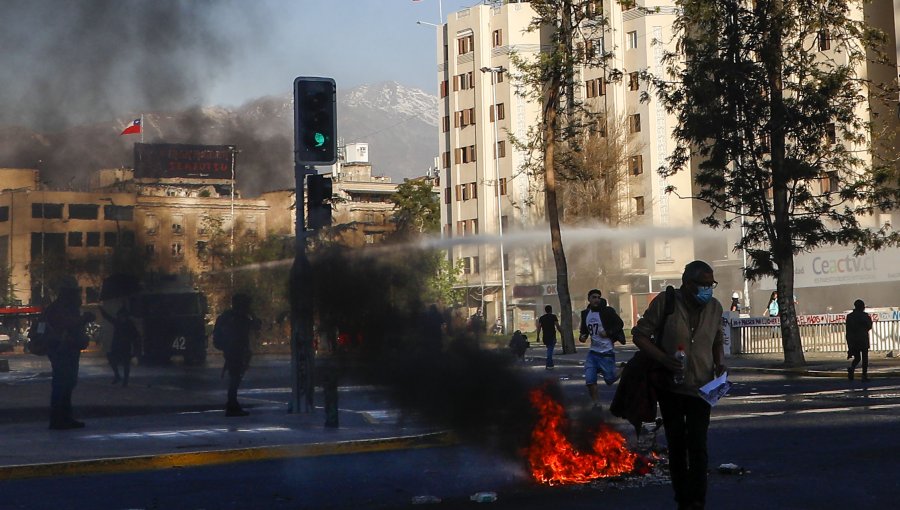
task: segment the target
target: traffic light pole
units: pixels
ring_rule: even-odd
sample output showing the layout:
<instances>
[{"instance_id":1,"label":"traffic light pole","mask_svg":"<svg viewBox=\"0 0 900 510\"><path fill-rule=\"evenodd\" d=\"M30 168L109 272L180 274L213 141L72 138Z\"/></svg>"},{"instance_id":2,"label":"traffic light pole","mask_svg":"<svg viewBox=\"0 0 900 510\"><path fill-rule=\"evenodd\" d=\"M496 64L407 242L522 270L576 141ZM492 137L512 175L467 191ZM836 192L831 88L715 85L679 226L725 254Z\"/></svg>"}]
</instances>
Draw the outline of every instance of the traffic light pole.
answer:
<instances>
[{"instance_id":1,"label":"traffic light pole","mask_svg":"<svg viewBox=\"0 0 900 510\"><path fill-rule=\"evenodd\" d=\"M304 214L305 207L304 190L305 176L316 173L315 167L295 163L294 169L295 177L295 227L296 235L295 256L291 272L290 298L291 304L291 357L292 391L288 412L293 413L303 412L310 413L314 410L314 359L315 355L313 347L313 313L310 289L310 267L308 258Z\"/></svg>"}]
</instances>

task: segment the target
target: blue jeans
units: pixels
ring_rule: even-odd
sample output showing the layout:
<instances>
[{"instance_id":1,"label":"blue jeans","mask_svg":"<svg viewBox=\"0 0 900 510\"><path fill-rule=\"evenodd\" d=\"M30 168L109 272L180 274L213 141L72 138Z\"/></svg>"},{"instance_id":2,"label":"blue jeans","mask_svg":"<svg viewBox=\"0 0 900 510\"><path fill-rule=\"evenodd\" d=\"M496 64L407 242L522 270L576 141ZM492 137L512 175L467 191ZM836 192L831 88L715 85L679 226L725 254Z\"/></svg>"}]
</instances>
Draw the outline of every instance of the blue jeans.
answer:
<instances>
[{"instance_id":1,"label":"blue jeans","mask_svg":"<svg viewBox=\"0 0 900 510\"><path fill-rule=\"evenodd\" d=\"M554 367L553 354L556 342L552 342L554 343L547 344L546 365L548 367Z\"/></svg>"},{"instance_id":2,"label":"blue jeans","mask_svg":"<svg viewBox=\"0 0 900 510\"><path fill-rule=\"evenodd\" d=\"M589 351L584 366L585 381L587 385L597 384L598 378L598 373L602 374L604 381L607 385L613 385L617 379L616 375L615 356L613 352L605 353L599 353L595 351Z\"/></svg>"}]
</instances>

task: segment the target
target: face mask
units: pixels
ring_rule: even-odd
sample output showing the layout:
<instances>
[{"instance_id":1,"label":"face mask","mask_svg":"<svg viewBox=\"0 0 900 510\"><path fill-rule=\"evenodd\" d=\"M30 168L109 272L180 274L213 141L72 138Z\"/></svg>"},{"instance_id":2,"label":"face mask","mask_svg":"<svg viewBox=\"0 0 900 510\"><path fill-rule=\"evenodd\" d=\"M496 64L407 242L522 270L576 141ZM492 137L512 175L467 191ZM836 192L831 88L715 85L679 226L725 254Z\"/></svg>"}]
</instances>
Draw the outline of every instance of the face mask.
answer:
<instances>
[{"instance_id":1,"label":"face mask","mask_svg":"<svg viewBox=\"0 0 900 510\"><path fill-rule=\"evenodd\" d=\"M695 295L696 300L701 304L705 304L709 302L713 295L713 288L710 286L702 286L698 288L697 292Z\"/></svg>"}]
</instances>

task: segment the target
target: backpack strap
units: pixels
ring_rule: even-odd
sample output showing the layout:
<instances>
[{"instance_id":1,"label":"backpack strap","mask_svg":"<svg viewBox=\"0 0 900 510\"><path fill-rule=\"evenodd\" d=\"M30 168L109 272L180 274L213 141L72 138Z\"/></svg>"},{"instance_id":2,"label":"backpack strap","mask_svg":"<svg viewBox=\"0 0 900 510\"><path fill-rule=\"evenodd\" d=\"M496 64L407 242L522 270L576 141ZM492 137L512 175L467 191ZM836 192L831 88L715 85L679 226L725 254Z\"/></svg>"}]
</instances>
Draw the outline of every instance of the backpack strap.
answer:
<instances>
[{"instance_id":1,"label":"backpack strap","mask_svg":"<svg viewBox=\"0 0 900 510\"><path fill-rule=\"evenodd\" d=\"M664 297L664 303L663 316L657 328L657 330L654 336L654 342L658 348L664 332L665 323L669 315L671 315L674 311L676 298L675 295L675 290L673 286L670 285L666 287Z\"/></svg>"}]
</instances>

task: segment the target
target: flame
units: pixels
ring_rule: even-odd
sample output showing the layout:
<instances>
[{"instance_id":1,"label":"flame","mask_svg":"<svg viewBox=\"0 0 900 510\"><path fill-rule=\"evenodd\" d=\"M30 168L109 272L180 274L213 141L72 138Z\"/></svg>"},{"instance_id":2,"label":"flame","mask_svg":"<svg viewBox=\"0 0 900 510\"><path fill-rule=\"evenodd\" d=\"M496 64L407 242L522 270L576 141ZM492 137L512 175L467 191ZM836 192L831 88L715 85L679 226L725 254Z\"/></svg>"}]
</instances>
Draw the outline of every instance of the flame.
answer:
<instances>
[{"instance_id":1,"label":"flame","mask_svg":"<svg viewBox=\"0 0 900 510\"><path fill-rule=\"evenodd\" d=\"M533 478L540 483L551 485L585 483L598 478L612 477L630 473L646 474L652 466L652 461L627 449L624 436L618 432L605 425L599 430L592 444L592 452L578 451L566 437L564 433L566 422L562 406L551 398L544 389L533 389L529 395L531 403L539 411L539 418L531 434L531 442L526 451L527 458Z\"/></svg>"}]
</instances>

